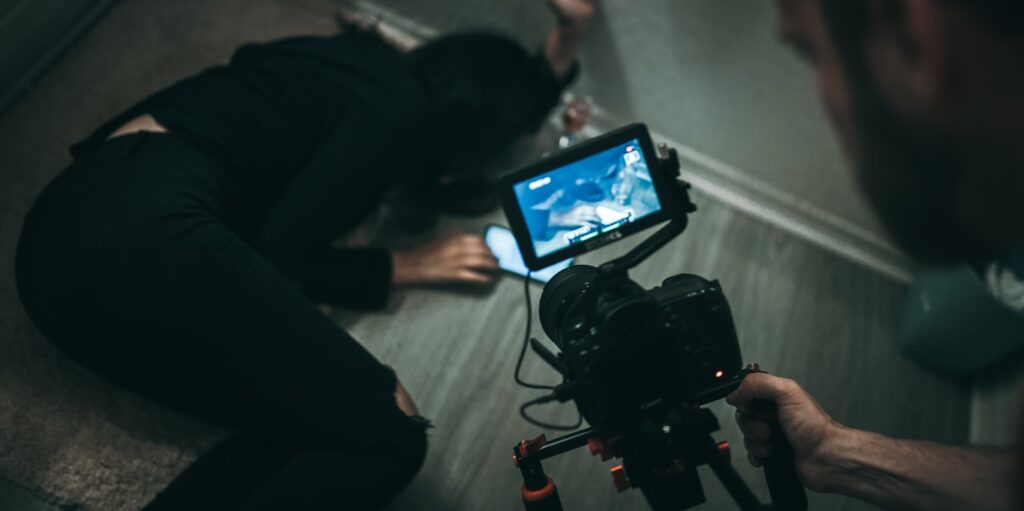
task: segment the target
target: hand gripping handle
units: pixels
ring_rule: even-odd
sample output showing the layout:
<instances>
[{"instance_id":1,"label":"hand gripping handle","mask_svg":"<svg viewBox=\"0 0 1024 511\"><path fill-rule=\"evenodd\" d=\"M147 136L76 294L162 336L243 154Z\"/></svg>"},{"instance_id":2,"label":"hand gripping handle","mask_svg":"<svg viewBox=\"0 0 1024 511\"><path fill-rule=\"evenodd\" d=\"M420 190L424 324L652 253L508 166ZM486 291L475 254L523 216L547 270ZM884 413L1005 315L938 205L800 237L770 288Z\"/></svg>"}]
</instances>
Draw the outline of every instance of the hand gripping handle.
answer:
<instances>
[{"instance_id":1,"label":"hand gripping handle","mask_svg":"<svg viewBox=\"0 0 1024 511\"><path fill-rule=\"evenodd\" d=\"M804 511L809 507L804 487L797 476L794 452L777 422L773 422L772 427L772 453L770 457L764 460L764 470L774 509L781 511ZM753 402L752 406L755 411L775 414L776 407L774 402L758 399Z\"/></svg>"}]
</instances>

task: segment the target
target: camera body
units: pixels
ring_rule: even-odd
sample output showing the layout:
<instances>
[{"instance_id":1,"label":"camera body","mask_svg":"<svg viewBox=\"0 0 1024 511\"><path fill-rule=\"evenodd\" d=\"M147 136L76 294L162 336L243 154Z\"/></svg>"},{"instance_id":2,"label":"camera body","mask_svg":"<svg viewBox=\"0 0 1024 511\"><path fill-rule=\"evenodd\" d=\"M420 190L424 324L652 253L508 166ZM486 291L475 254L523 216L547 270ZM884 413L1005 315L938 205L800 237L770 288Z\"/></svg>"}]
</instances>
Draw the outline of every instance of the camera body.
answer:
<instances>
[{"instance_id":1,"label":"camera body","mask_svg":"<svg viewBox=\"0 0 1024 511\"><path fill-rule=\"evenodd\" d=\"M719 284L695 275L682 274L666 278L661 286L647 290L629 278L625 271L576 265L560 272L544 287L539 310L542 327L561 352L556 357L565 381L556 391L562 400L573 399L579 411L593 428L595 441L608 446L606 454L622 458L632 486L641 489L654 510L680 510L706 501L693 462L708 462L707 438L701 432L718 430L717 420L709 413L699 413L700 406L722 396L717 390L742 375L742 360L730 309Z\"/></svg>"},{"instance_id":2,"label":"camera body","mask_svg":"<svg viewBox=\"0 0 1024 511\"><path fill-rule=\"evenodd\" d=\"M593 427L605 431L622 431L629 425L650 421L660 428L672 422L670 417L660 417L655 411L693 403L710 388L739 374L742 368L742 359L729 305L718 283L695 275L683 274L667 278L662 285L646 291L623 272L607 271L590 266L575 266L560 272L545 286L539 307L542 328L561 351L560 358L566 369L566 381L572 383L572 395L581 413Z\"/></svg>"}]
</instances>

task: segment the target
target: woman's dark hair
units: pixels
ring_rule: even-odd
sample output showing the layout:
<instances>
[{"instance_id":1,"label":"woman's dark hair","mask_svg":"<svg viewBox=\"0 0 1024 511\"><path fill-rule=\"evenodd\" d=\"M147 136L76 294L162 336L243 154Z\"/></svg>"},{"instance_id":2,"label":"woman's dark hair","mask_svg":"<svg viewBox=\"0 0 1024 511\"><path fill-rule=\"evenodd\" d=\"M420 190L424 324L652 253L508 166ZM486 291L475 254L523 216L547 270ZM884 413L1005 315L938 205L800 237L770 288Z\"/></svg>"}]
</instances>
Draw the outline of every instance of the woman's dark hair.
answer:
<instances>
[{"instance_id":1,"label":"woman's dark hair","mask_svg":"<svg viewBox=\"0 0 1024 511\"><path fill-rule=\"evenodd\" d=\"M517 42L506 36L485 32L465 32L441 37L411 52L408 57L413 71L427 94L438 135L447 139L438 142L445 146L454 145L462 149L491 152L499 150L520 136L537 129L554 103L546 101L550 86L543 84L546 77L538 60Z\"/></svg>"}]
</instances>

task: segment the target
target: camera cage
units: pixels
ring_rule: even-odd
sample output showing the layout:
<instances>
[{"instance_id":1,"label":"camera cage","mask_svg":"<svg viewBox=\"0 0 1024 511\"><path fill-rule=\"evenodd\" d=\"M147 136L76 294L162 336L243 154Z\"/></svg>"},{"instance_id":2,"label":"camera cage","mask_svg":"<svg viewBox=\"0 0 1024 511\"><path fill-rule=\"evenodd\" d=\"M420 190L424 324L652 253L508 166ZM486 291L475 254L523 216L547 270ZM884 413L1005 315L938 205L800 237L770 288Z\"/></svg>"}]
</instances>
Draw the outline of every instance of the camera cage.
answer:
<instances>
[{"instance_id":1,"label":"camera cage","mask_svg":"<svg viewBox=\"0 0 1024 511\"><path fill-rule=\"evenodd\" d=\"M689 471L700 465L707 464L742 510L807 510L806 494L796 474L793 450L777 430L774 435L773 445L775 454L765 462L765 472L773 505L762 504L730 464L728 441L716 442L711 435L720 428L713 413L700 406L723 398L736 389L747 375L761 371L757 364L750 364L731 379L705 389L683 407L683 422L689 425L689 439L693 448L683 461ZM688 215L698 210L689 197L690 184L680 178L680 166L677 151L664 144L658 144L655 163L650 165L653 179L664 186L658 193L664 207L654 222L648 221L592 246L573 246L551 255L570 257L599 247L668 219L667 223L626 253L597 267L607 279L627 278L630 271L685 231L688 225ZM594 428L586 428L550 441L543 434L533 439L520 441L513 447L513 461L523 477L522 500L527 511L562 511L562 506L555 483L543 470L541 461L587 445L592 454L606 460L624 456L615 447L616 438L608 438ZM529 267L558 262L549 258L537 258L527 231L521 217L518 222L509 215L518 242L522 251ZM502 178L502 201L508 212L510 203L519 205L511 191L511 182L529 178L530 174L519 172ZM565 375L565 368L557 357L535 339L530 339L531 349L557 371ZM611 133L612 140L621 140L623 132L642 134L646 152L652 146L645 125L635 124ZM614 484L620 493L631 487L623 464L611 469ZM557 387L553 393L534 402L566 401L571 399ZM770 409L771 403L755 402L764 410ZM528 168L535 176L545 171ZM698 478L697 490L701 492Z\"/></svg>"},{"instance_id":2,"label":"camera cage","mask_svg":"<svg viewBox=\"0 0 1024 511\"><path fill-rule=\"evenodd\" d=\"M624 255L600 265L598 268L604 272L615 273L627 272L641 263L685 231L688 225L688 215L696 211L698 207L690 200L689 193L691 186L687 181L679 179L680 173L680 167L677 151L662 143L658 148L657 172L661 174L665 179L671 179L671 186L667 193L672 194L668 207L676 210L669 212L669 222Z\"/></svg>"}]
</instances>

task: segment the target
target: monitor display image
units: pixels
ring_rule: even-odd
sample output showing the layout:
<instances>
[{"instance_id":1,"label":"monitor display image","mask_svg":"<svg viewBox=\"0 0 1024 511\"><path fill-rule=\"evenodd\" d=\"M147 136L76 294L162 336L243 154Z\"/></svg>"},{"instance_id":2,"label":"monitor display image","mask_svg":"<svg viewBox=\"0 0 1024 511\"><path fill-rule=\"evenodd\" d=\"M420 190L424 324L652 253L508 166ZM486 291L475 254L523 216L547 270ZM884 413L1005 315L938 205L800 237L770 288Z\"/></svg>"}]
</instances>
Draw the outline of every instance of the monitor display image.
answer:
<instances>
[{"instance_id":1,"label":"monitor display image","mask_svg":"<svg viewBox=\"0 0 1024 511\"><path fill-rule=\"evenodd\" d=\"M635 139L515 184L514 193L532 241L536 257L540 258L571 246L600 236L658 212L662 209L648 164L638 139Z\"/></svg>"}]
</instances>

